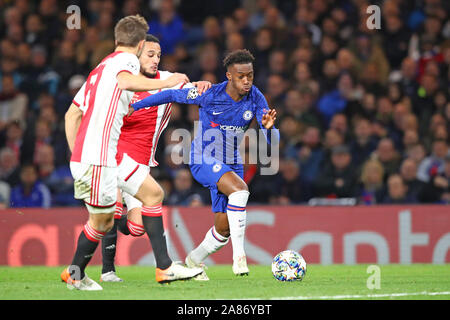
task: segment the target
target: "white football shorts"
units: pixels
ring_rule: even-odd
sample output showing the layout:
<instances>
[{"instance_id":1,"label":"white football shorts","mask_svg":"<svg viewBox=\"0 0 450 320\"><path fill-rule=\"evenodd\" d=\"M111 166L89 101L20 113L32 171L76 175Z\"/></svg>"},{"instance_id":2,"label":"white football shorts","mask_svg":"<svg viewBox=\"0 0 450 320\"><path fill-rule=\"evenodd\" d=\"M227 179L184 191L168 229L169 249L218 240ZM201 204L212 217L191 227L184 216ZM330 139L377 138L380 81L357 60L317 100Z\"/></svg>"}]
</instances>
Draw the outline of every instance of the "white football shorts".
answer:
<instances>
[{"instance_id":1,"label":"white football shorts","mask_svg":"<svg viewBox=\"0 0 450 320\"><path fill-rule=\"evenodd\" d=\"M108 213L114 213L115 208L115 204L117 200L117 185L118 167L108 167L76 162L70 162L70 168L74 181L74 197L84 201L89 212L93 214Z\"/></svg>"},{"instance_id":2,"label":"white football shorts","mask_svg":"<svg viewBox=\"0 0 450 320\"><path fill-rule=\"evenodd\" d=\"M150 170L149 166L144 165L137 162L130 157L124 152L123 158L121 162L118 167L119 171L118 176L118 186L123 192L127 193L133 197L137 192L147 176L149 175Z\"/></svg>"}]
</instances>

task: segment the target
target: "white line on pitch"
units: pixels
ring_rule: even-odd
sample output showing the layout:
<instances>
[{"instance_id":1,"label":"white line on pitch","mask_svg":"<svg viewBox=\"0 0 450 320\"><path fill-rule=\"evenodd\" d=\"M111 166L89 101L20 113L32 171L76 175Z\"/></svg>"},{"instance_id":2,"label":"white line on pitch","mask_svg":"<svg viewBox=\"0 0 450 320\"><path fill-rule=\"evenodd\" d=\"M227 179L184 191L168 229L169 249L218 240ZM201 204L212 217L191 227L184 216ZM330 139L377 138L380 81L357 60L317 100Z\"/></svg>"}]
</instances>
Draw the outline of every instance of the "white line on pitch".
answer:
<instances>
[{"instance_id":1,"label":"white line on pitch","mask_svg":"<svg viewBox=\"0 0 450 320\"><path fill-rule=\"evenodd\" d=\"M411 296L422 295L427 295L431 296L442 295L450 295L450 291L440 292L430 292L425 291L421 292L401 293L379 294L355 295L345 295L323 296L303 296L281 297L274 297L269 299L274 300L312 300L333 299L347 299L370 298L374 298L397 297Z\"/></svg>"}]
</instances>

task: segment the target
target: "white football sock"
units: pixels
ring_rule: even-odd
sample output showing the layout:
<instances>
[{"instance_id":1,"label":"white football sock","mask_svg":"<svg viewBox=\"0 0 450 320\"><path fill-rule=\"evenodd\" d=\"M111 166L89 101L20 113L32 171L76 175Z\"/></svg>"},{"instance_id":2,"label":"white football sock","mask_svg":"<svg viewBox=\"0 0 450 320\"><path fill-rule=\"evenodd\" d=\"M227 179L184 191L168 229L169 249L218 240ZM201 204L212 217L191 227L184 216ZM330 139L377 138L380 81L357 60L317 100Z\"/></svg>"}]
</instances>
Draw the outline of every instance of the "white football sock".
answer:
<instances>
[{"instance_id":1,"label":"white football sock","mask_svg":"<svg viewBox=\"0 0 450 320\"><path fill-rule=\"evenodd\" d=\"M206 234L204 239L201 244L190 253L191 258L194 263L198 264L202 262L211 254L217 251L229 242L229 238L221 235L217 232L214 226L210 228Z\"/></svg>"},{"instance_id":2,"label":"white football sock","mask_svg":"<svg viewBox=\"0 0 450 320\"><path fill-rule=\"evenodd\" d=\"M249 191L242 190L230 194L228 197L227 214L229 225L233 251L233 261L237 258L245 255L244 246L245 233L246 221L246 207L249 196Z\"/></svg>"}]
</instances>

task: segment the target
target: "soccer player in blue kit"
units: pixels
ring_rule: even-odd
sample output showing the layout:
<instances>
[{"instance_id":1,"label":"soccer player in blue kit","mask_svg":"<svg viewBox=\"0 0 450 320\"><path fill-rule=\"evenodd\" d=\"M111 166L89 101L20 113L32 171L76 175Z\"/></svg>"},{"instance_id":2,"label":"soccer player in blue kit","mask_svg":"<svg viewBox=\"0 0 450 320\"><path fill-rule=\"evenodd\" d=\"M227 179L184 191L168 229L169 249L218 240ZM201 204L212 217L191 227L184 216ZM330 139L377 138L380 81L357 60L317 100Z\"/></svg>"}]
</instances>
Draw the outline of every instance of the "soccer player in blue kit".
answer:
<instances>
[{"instance_id":1,"label":"soccer player in blue kit","mask_svg":"<svg viewBox=\"0 0 450 320\"><path fill-rule=\"evenodd\" d=\"M243 166L238 149L245 132L255 116L269 144L273 135L276 144L279 140L279 131L273 126L277 116L275 109L270 109L265 98L258 88L253 85L254 73L253 66L254 58L248 50L236 50L227 55L224 60L227 81L214 85L200 96L196 88L172 90L167 90L150 96L132 105L134 110L170 102L200 105L199 112L200 124L196 136L192 142L190 156L190 169L194 178L204 186L210 189L212 204L212 210L215 214L214 225L207 233L202 243L188 254L185 261L188 267L195 267L202 266L206 257L223 247L231 237L233 253L233 272L237 275L248 275L249 271L244 246L244 240L246 221L246 207L249 196L248 188L243 179ZM197 276L195 280L209 280L205 272Z\"/></svg>"}]
</instances>

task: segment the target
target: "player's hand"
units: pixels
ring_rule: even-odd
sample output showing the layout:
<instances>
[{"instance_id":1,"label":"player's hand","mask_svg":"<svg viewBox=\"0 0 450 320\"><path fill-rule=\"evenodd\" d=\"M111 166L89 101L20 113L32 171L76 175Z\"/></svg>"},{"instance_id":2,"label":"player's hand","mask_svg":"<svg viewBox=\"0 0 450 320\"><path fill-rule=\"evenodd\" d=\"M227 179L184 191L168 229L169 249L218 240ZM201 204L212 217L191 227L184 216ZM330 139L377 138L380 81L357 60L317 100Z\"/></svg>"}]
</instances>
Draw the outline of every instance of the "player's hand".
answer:
<instances>
[{"instance_id":1,"label":"player's hand","mask_svg":"<svg viewBox=\"0 0 450 320\"><path fill-rule=\"evenodd\" d=\"M166 79L166 85L168 88L173 87L180 83L186 83L190 82L190 81L186 74L180 73L175 73Z\"/></svg>"},{"instance_id":2,"label":"player's hand","mask_svg":"<svg viewBox=\"0 0 450 320\"><path fill-rule=\"evenodd\" d=\"M276 118L276 110L274 109L270 109L267 113L263 114L262 119L262 125L267 129L271 129L273 126L275 122Z\"/></svg>"},{"instance_id":3,"label":"player's hand","mask_svg":"<svg viewBox=\"0 0 450 320\"><path fill-rule=\"evenodd\" d=\"M210 88L211 88L212 84L211 82L207 81L199 81L191 83L196 87L199 94L200 95L201 95Z\"/></svg>"}]
</instances>

